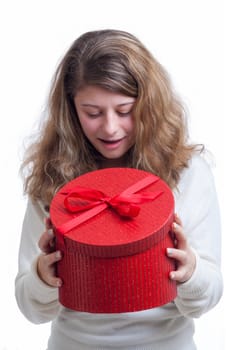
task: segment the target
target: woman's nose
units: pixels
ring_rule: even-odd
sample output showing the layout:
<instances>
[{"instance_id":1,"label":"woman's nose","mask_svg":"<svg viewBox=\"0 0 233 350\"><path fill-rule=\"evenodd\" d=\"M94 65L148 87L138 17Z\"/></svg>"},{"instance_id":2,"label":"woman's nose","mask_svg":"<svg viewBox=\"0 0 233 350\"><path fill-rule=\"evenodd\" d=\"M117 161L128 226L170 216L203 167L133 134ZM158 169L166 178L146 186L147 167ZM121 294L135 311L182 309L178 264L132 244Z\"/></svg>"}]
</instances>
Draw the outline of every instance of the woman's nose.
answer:
<instances>
[{"instance_id":1,"label":"woman's nose","mask_svg":"<svg viewBox=\"0 0 233 350\"><path fill-rule=\"evenodd\" d=\"M104 119L103 124L103 128L107 135L113 135L117 132L118 128L118 117L115 112L110 112L108 113L107 113Z\"/></svg>"}]
</instances>

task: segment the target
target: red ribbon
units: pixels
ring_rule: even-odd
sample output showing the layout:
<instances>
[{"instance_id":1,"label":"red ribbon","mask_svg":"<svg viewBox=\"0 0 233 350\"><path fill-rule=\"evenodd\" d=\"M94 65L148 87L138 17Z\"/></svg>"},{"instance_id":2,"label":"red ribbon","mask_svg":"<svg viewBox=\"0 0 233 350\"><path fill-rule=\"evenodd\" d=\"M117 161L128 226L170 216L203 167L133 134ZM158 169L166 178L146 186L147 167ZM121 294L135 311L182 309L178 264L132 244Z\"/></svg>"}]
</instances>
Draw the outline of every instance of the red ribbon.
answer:
<instances>
[{"instance_id":1,"label":"red ribbon","mask_svg":"<svg viewBox=\"0 0 233 350\"><path fill-rule=\"evenodd\" d=\"M156 182L160 179L154 175L150 175L131 186L121 193L111 198L107 196L102 192L94 189L77 186L67 192L61 192L62 195L66 195L64 202L64 206L69 212L74 213L82 212L81 214L58 227L57 231L63 235L67 233L82 223L93 217L104 210L109 207L114 209L120 216L133 218L139 214L140 208L137 204L142 204L156 199L164 192L160 191L157 191L153 193L134 193ZM78 200L74 203L73 199Z\"/></svg>"}]
</instances>

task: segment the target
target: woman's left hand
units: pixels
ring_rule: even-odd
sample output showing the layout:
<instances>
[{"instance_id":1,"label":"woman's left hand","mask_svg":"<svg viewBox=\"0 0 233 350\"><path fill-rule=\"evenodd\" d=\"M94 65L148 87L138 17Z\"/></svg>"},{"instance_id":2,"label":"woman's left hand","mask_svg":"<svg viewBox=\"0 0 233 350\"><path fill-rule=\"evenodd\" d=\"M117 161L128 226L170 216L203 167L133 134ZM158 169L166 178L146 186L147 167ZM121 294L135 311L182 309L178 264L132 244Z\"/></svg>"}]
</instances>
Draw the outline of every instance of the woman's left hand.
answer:
<instances>
[{"instance_id":1,"label":"woman's left hand","mask_svg":"<svg viewBox=\"0 0 233 350\"><path fill-rule=\"evenodd\" d=\"M176 214L175 216L175 220L173 224L173 231L175 235L175 248L167 248L167 253L168 257L173 258L177 261L177 271L170 271L170 278L178 283L183 283L190 279L195 269L196 263L196 259L195 255L193 251L188 244L187 239L183 231L182 222Z\"/></svg>"}]
</instances>

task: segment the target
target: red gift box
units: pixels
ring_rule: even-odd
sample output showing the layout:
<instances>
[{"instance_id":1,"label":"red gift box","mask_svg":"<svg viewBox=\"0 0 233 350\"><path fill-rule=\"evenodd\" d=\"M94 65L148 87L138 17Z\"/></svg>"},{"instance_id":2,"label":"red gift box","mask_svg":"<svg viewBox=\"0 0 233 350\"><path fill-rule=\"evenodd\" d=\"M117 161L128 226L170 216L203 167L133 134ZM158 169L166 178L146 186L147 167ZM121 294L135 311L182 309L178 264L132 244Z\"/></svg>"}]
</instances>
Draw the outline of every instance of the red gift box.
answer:
<instances>
[{"instance_id":1,"label":"red gift box","mask_svg":"<svg viewBox=\"0 0 233 350\"><path fill-rule=\"evenodd\" d=\"M165 182L156 176L144 171L130 168L108 168L87 173L73 180L60 189L53 199L50 208L50 214L56 236L57 248L62 251L63 258L57 265L57 273L63 279L63 284L59 291L59 300L64 306L74 310L95 313L111 313L130 312L148 309L165 304L173 300L177 296L176 282L169 280L169 272L175 269L175 262L166 256L166 248L173 246L171 227L174 217L174 200L172 192Z\"/></svg>"}]
</instances>

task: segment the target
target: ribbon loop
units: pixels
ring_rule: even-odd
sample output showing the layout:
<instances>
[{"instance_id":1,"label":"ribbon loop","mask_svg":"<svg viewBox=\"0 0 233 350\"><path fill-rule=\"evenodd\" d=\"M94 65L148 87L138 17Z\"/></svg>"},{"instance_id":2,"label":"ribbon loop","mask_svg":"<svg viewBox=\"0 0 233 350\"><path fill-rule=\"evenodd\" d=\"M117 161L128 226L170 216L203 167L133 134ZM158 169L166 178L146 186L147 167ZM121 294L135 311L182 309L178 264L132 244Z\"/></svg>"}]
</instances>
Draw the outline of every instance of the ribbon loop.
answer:
<instances>
[{"instance_id":1,"label":"ribbon loop","mask_svg":"<svg viewBox=\"0 0 233 350\"><path fill-rule=\"evenodd\" d=\"M79 186L74 187L71 191L65 192L61 192L61 194L66 195L65 199L64 200L64 205L67 210L73 213L74 213L90 209L103 202L105 198L107 199L103 192L93 189L83 187ZM75 203L70 199L76 199Z\"/></svg>"}]
</instances>

